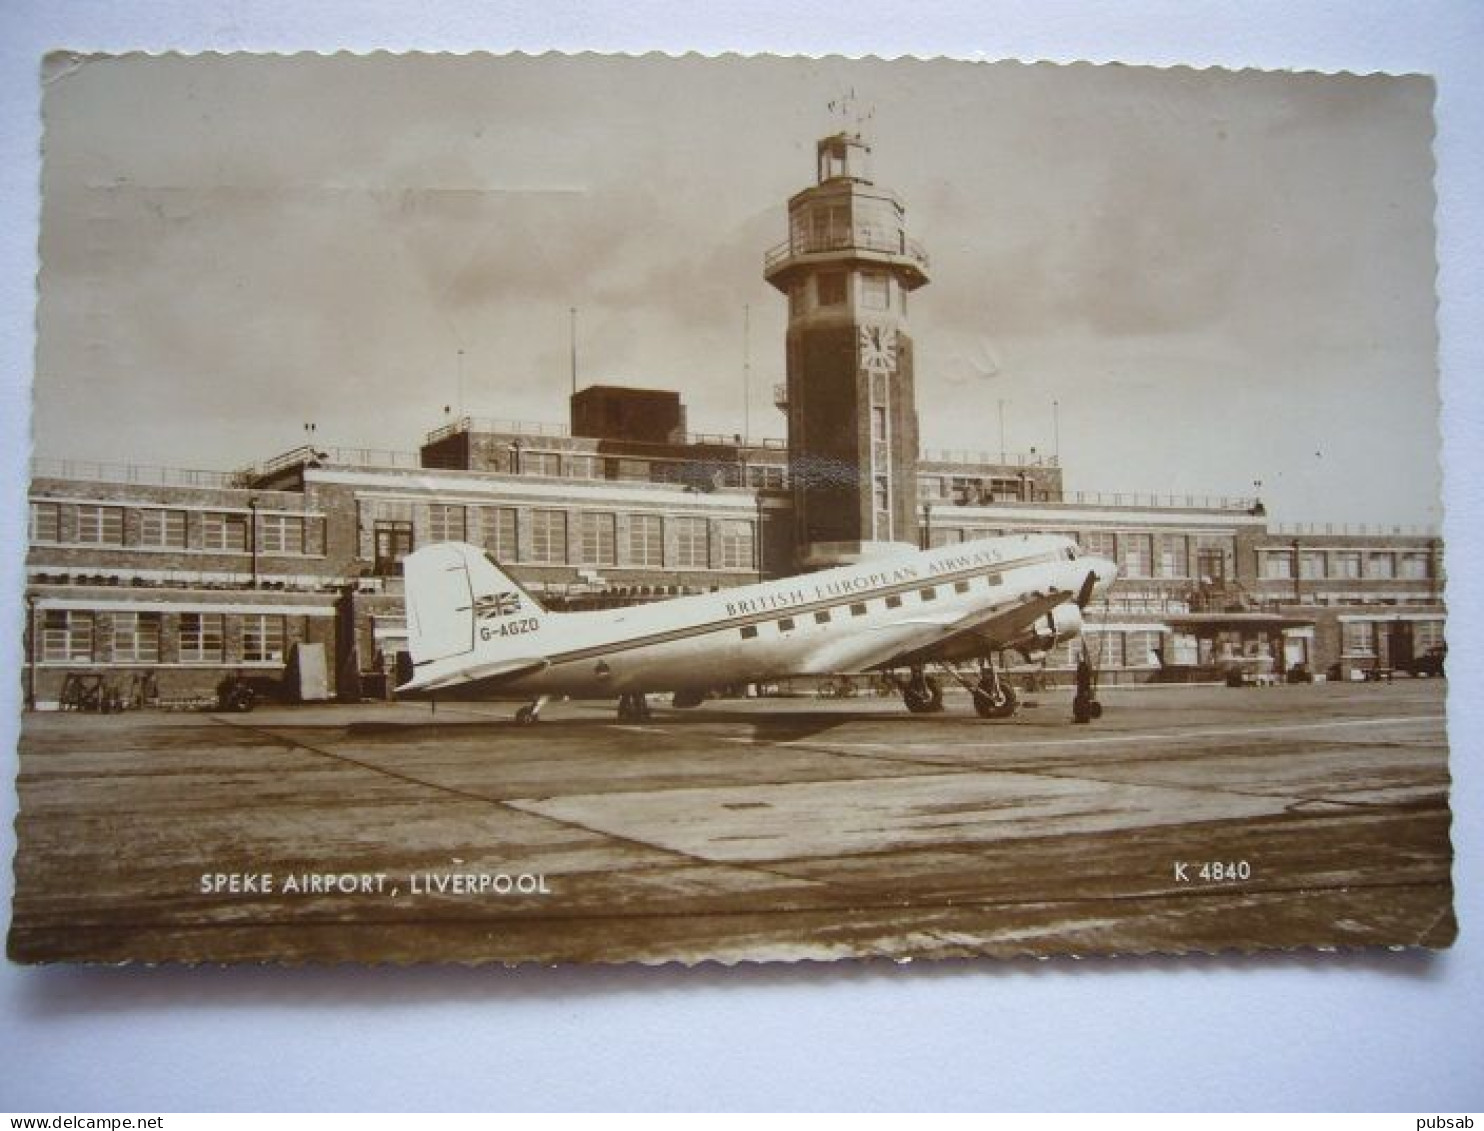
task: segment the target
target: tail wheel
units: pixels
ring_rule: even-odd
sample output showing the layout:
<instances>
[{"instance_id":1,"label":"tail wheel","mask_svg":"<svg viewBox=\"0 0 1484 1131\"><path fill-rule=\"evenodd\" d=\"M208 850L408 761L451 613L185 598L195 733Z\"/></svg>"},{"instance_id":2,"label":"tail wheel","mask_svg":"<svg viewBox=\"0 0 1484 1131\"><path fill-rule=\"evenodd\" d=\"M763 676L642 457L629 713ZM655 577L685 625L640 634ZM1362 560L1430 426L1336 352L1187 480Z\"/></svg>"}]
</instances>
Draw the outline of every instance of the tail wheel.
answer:
<instances>
[{"instance_id":1,"label":"tail wheel","mask_svg":"<svg viewBox=\"0 0 1484 1131\"><path fill-rule=\"evenodd\" d=\"M975 710L980 717L990 719L1006 718L1012 716L1019 707L1019 699L1015 689L1003 680L986 678L973 691L973 699Z\"/></svg>"},{"instance_id":2,"label":"tail wheel","mask_svg":"<svg viewBox=\"0 0 1484 1131\"><path fill-rule=\"evenodd\" d=\"M911 713L934 713L943 710L943 691L940 683L932 677L927 677L922 680L908 683L902 691L904 703Z\"/></svg>"}]
</instances>

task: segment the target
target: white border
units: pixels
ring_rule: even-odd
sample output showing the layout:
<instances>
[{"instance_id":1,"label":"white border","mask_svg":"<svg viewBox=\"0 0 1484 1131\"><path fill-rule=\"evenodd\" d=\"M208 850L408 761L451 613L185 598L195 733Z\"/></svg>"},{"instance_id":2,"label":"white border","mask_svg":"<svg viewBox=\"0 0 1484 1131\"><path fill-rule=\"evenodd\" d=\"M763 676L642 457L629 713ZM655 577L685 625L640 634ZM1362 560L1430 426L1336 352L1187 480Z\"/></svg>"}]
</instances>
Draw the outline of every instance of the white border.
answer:
<instances>
[{"instance_id":1,"label":"white border","mask_svg":"<svg viewBox=\"0 0 1484 1131\"><path fill-rule=\"evenodd\" d=\"M50 48L378 49L684 49L907 54L1431 72L1439 77L1440 233L1450 619L1458 904L1464 934L1452 953L1054 962L675 969L156 970L0 969L0 1102L16 1109L130 1111L301 1108L1351 1108L1441 1111L1484 1108L1484 966L1481 957L1480 708L1475 694L1481 669L1478 561L1484 355L1484 227L1484 9L1472 0L1398 4L1384 0L1123 0L855 2L848 6L740 0L692 6L645 0L608 4L365 0L9 0L0 7L0 461L6 490L0 515L7 671L19 672L27 395L17 382L33 365L38 56ZM14 795L0 788L0 900L9 908ZM0 679L0 749L14 749L19 681Z\"/></svg>"}]
</instances>

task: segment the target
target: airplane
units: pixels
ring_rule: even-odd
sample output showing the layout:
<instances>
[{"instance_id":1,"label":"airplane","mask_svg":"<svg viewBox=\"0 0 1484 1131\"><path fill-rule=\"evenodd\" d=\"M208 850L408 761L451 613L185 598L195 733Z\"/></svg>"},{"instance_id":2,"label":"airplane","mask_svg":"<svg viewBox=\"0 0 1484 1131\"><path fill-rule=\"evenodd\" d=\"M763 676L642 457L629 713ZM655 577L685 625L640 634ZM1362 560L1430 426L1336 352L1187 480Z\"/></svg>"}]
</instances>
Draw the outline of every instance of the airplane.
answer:
<instances>
[{"instance_id":1,"label":"airplane","mask_svg":"<svg viewBox=\"0 0 1484 1131\"><path fill-rule=\"evenodd\" d=\"M993 654L1013 648L1032 660L1082 634L1083 612L1094 598L1106 596L1119 572L1113 561L1083 555L1070 537L1027 533L873 557L854 564L709 593L602 611L549 612L480 548L461 542L435 543L409 554L403 561L412 676L397 690L429 693L458 688L458 698L525 699L515 721L530 725L551 698L618 699L618 719L637 722L649 717L648 693L671 693L674 707L696 707L715 688L799 676L871 671L888 673L910 712L927 713L942 710L942 686L926 672L933 664L969 689L978 716L1006 719L1019 707L1016 691L994 668ZM955 664L978 661L978 680L962 676Z\"/></svg>"}]
</instances>

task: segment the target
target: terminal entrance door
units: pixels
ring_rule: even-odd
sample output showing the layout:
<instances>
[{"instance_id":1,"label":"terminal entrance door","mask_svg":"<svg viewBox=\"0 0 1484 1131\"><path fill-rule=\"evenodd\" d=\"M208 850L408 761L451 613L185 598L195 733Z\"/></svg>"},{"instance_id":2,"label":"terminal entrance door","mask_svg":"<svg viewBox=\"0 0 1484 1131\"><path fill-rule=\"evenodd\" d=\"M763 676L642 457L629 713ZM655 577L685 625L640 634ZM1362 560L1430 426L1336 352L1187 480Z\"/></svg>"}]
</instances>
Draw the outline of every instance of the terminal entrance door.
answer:
<instances>
[{"instance_id":1,"label":"terminal entrance door","mask_svg":"<svg viewBox=\"0 0 1484 1131\"><path fill-rule=\"evenodd\" d=\"M1226 558L1222 549L1202 547L1197 550L1197 576L1214 584L1222 584L1226 579Z\"/></svg>"}]
</instances>

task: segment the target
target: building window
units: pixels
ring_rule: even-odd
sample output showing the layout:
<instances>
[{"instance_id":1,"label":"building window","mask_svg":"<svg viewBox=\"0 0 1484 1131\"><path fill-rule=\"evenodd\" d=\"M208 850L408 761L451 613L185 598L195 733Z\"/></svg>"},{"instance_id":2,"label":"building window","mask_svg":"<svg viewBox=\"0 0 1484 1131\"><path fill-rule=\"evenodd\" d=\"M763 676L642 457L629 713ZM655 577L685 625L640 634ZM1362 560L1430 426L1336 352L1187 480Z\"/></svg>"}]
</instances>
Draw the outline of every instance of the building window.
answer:
<instances>
[{"instance_id":1,"label":"building window","mask_svg":"<svg viewBox=\"0 0 1484 1131\"><path fill-rule=\"evenodd\" d=\"M589 455L568 455L568 476L575 479L594 480L603 478L601 462L598 457Z\"/></svg>"},{"instance_id":2,"label":"building window","mask_svg":"<svg viewBox=\"0 0 1484 1131\"><path fill-rule=\"evenodd\" d=\"M722 520L718 525L718 555L720 568L751 570L755 565L755 523L747 520Z\"/></svg>"},{"instance_id":3,"label":"building window","mask_svg":"<svg viewBox=\"0 0 1484 1131\"><path fill-rule=\"evenodd\" d=\"M887 411L884 405L876 405L871 408L872 436L873 441L882 442L887 441Z\"/></svg>"},{"instance_id":4,"label":"building window","mask_svg":"<svg viewBox=\"0 0 1484 1131\"><path fill-rule=\"evenodd\" d=\"M790 285L788 292L788 310L790 318L796 318L803 314L805 307L805 288L802 281L797 281Z\"/></svg>"},{"instance_id":5,"label":"building window","mask_svg":"<svg viewBox=\"0 0 1484 1131\"><path fill-rule=\"evenodd\" d=\"M1127 578L1147 578L1151 576L1152 553L1152 536L1148 534L1119 534L1117 540L1120 553L1119 562L1120 570Z\"/></svg>"},{"instance_id":6,"label":"building window","mask_svg":"<svg viewBox=\"0 0 1484 1131\"><path fill-rule=\"evenodd\" d=\"M885 602L886 608L891 609L901 608L902 604L902 597L894 594L886 597Z\"/></svg>"},{"instance_id":7,"label":"building window","mask_svg":"<svg viewBox=\"0 0 1484 1131\"><path fill-rule=\"evenodd\" d=\"M1267 551L1263 552L1262 575L1264 579L1273 580L1284 580L1292 578L1292 554L1287 551Z\"/></svg>"},{"instance_id":8,"label":"building window","mask_svg":"<svg viewBox=\"0 0 1484 1131\"><path fill-rule=\"evenodd\" d=\"M43 615L41 659L45 662L91 662L93 658L94 618L92 613L74 610L45 610Z\"/></svg>"},{"instance_id":9,"label":"building window","mask_svg":"<svg viewBox=\"0 0 1484 1131\"><path fill-rule=\"evenodd\" d=\"M59 542L61 538L60 514L61 510L60 504L51 502L31 502L30 509L29 541L34 542Z\"/></svg>"},{"instance_id":10,"label":"building window","mask_svg":"<svg viewBox=\"0 0 1484 1131\"><path fill-rule=\"evenodd\" d=\"M706 568L709 563L708 521L702 518L678 517L672 520L674 527L675 560L672 564L678 568Z\"/></svg>"},{"instance_id":11,"label":"building window","mask_svg":"<svg viewBox=\"0 0 1484 1131\"><path fill-rule=\"evenodd\" d=\"M247 549L247 517L241 514L218 512L208 512L202 515L202 547L207 550L242 552Z\"/></svg>"},{"instance_id":12,"label":"building window","mask_svg":"<svg viewBox=\"0 0 1484 1131\"><path fill-rule=\"evenodd\" d=\"M532 510L531 515L531 562L547 564L565 564L567 560L567 516L565 512L556 510Z\"/></svg>"},{"instance_id":13,"label":"building window","mask_svg":"<svg viewBox=\"0 0 1484 1131\"><path fill-rule=\"evenodd\" d=\"M846 274L842 271L826 271L819 274L816 278L818 305L824 307L843 305L846 301Z\"/></svg>"},{"instance_id":14,"label":"building window","mask_svg":"<svg viewBox=\"0 0 1484 1131\"><path fill-rule=\"evenodd\" d=\"M863 616L867 615L868 609L867 604L862 602L850 604L850 612L853 617Z\"/></svg>"},{"instance_id":15,"label":"building window","mask_svg":"<svg viewBox=\"0 0 1484 1131\"><path fill-rule=\"evenodd\" d=\"M1326 555L1321 551L1301 551L1300 556L1300 578L1304 580L1323 580L1326 575Z\"/></svg>"},{"instance_id":16,"label":"building window","mask_svg":"<svg viewBox=\"0 0 1484 1131\"><path fill-rule=\"evenodd\" d=\"M1400 575L1403 579L1412 580L1428 580L1430 575L1429 564L1429 556L1424 553L1405 553L1401 555L1400 568Z\"/></svg>"},{"instance_id":17,"label":"building window","mask_svg":"<svg viewBox=\"0 0 1484 1131\"><path fill-rule=\"evenodd\" d=\"M518 543L517 512L515 508L503 507L481 507L481 538L483 548L499 561L514 561L518 559Z\"/></svg>"},{"instance_id":18,"label":"building window","mask_svg":"<svg viewBox=\"0 0 1484 1131\"><path fill-rule=\"evenodd\" d=\"M1376 641L1376 623L1367 621L1342 622L1342 653L1347 656L1374 656Z\"/></svg>"},{"instance_id":19,"label":"building window","mask_svg":"<svg viewBox=\"0 0 1484 1131\"><path fill-rule=\"evenodd\" d=\"M410 521L380 520L374 523L374 572L376 576L389 577L401 576L402 560L413 551L415 543L413 525Z\"/></svg>"},{"instance_id":20,"label":"building window","mask_svg":"<svg viewBox=\"0 0 1484 1131\"><path fill-rule=\"evenodd\" d=\"M817 624L827 624L831 622L832 617L830 611L827 609L815 612L814 619Z\"/></svg>"},{"instance_id":21,"label":"building window","mask_svg":"<svg viewBox=\"0 0 1484 1131\"><path fill-rule=\"evenodd\" d=\"M741 627L740 634L742 639L752 639L757 637L758 633L758 628L754 625L750 625Z\"/></svg>"},{"instance_id":22,"label":"building window","mask_svg":"<svg viewBox=\"0 0 1484 1131\"><path fill-rule=\"evenodd\" d=\"M1414 654L1419 655L1425 654L1428 650L1442 646L1445 642L1444 635L1444 622L1440 620L1422 620L1413 622L1413 642Z\"/></svg>"},{"instance_id":23,"label":"building window","mask_svg":"<svg viewBox=\"0 0 1484 1131\"><path fill-rule=\"evenodd\" d=\"M1125 643L1125 653L1127 666L1135 668L1155 668L1160 666L1160 659L1158 653L1161 638L1159 632L1149 631L1132 631L1126 634Z\"/></svg>"},{"instance_id":24,"label":"building window","mask_svg":"<svg viewBox=\"0 0 1484 1131\"><path fill-rule=\"evenodd\" d=\"M1188 541L1186 537L1178 535L1163 535L1160 539L1160 576L1168 578L1189 578L1189 562Z\"/></svg>"},{"instance_id":25,"label":"building window","mask_svg":"<svg viewBox=\"0 0 1484 1131\"><path fill-rule=\"evenodd\" d=\"M265 514L258 517L260 535L258 547L261 552L272 554L302 554L304 545L302 517L292 515Z\"/></svg>"},{"instance_id":26,"label":"building window","mask_svg":"<svg viewBox=\"0 0 1484 1131\"><path fill-rule=\"evenodd\" d=\"M964 532L963 528L935 527L930 531L929 540L931 548L937 548L948 545L959 543L964 540Z\"/></svg>"},{"instance_id":27,"label":"building window","mask_svg":"<svg viewBox=\"0 0 1484 1131\"><path fill-rule=\"evenodd\" d=\"M1358 580L1361 576L1361 556L1359 552L1336 552L1332 557L1332 562L1334 569L1332 576L1336 578L1350 580Z\"/></svg>"},{"instance_id":28,"label":"building window","mask_svg":"<svg viewBox=\"0 0 1484 1131\"><path fill-rule=\"evenodd\" d=\"M1388 580L1395 578L1395 555L1388 552L1373 552L1368 555L1366 576L1371 579Z\"/></svg>"},{"instance_id":29,"label":"building window","mask_svg":"<svg viewBox=\"0 0 1484 1131\"><path fill-rule=\"evenodd\" d=\"M920 601L927 602L935 600L937 596L937 592L936 587L929 586L919 590Z\"/></svg>"},{"instance_id":30,"label":"building window","mask_svg":"<svg viewBox=\"0 0 1484 1131\"><path fill-rule=\"evenodd\" d=\"M177 510L145 509L140 511L139 544L146 547L182 549L186 547L186 512Z\"/></svg>"},{"instance_id":31,"label":"building window","mask_svg":"<svg viewBox=\"0 0 1484 1131\"><path fill-rule=\"evenodd\" d=\"M453 541L462 542L467 540L466 509L463 505L441 504L432 504L428 506L427 522L428 540L432 543L449 542Z\"/></svg>"},{"instance_id":32,"label":"building window","mask_svg":"<svg viewBox=\"0 0 1484 1131\"><path fill-rule=\"evenodd\" d=\"M1083 533L1082 540L1083 550L1086 555L1101 557L1111 560L1115 557L1115 536L1110 532L1088 531Z\"/></svg>"},{"instance_id":33,"label":"building window","mask_svg":"<svg viewBox=\"0 0 1484 1131\"><path fill-rule=\"evenodd\" d=\"M520 455L519 470L521 474L528 475L556 477L560 475L561 454L553 452L522 451Z\"/></svg>"},{"instance_id":34,"label":"building window","mask_svg":"<svg viewBox=\"0 0 1484 1131\"><path fill-rule=\"evenodd\" d=\"M282 662L284 648L284 619L282 615L250 614L242 618L242 658L245 663Z\"/></svg>"},{"instance_id":35,"label":"building window","mask_svg":"<svg viewBox=\"0 0 1484 1131\"><path fill-rule=\"evenodd\" d=\"M119 663L157 663L159 659L160 631L160 615L156 613L115 613L111 615L112 637L112 661Z\"/></svg>"},{"instance_id":36,"label":"building window","mask_svg":"<svg viewBox=\"0 0 1484 1131\"><path fill-rule=\"evenodd\" d=\"M580 539L581 561L585 565L612 566L616 564L616 518L614 514L588 512L580 515Z\"/></svg>"},{"instance_id":37,"label":"building window","mask_svg":"<svg viewBox=\"0 0 1484 1131\"><path fill-rule=\"evenodd\" d=\"M793 618L784 618L777 621L780 632L792 631L795 627L795 622Z\"/></svg>"},{"instance_id":38,"label":"building window","mask_svg":"<svg viewBox=\"0 0 1484 1131\"><path fill-rule=\"evenodd\" d=\"M890 309L890 288L888 275L876 272L867 272L860 275L861 291L861 307L871 310L884 311Z\"/></svg>"},{"instance_id":39,"label":"building window","mask_svg":"<svg viewBox=\"0 0 1484 1131\"><path fill-rule=\"evenodd\" d=\"M663 519L656 515L629 515L626 548L628 565L640 567L659 567L663 565Z\"/></svg>"},{"instance_id":40,"label":"building window","mask_svg":"<svg viewBox=\"0 0 1484 1131\"><path fill-rule=\"evenodd\" d=\"M955 582L954 589L955 593L960 594L964 594L969 592L971 586L969 580L960 580Z\"/></svg>"},{"instance_id":41,"label":"building window","mask_svg":"<svg viewBox=\"0 0 1484 1131\"><path fill-rule=\"evenodd\" d=\"M77 543L118 546L123 544L123 508L85 504L76 506L77 529L76 538Z\"/></svg>"},{"instance_id":42,"label":"building window","mask_svg":"<svg viewBox=\"0 0 1484 1131\"><path fill-rule=\"evenodd\" d=\"M619 459L617 463L617 478L622 481L641 482L649 482L651 475L651 470L649 461L629 459Z\"/></svg>"},{"instance_id":43,"label":"building window","mask_svg":"<svg viewBox=\"0 0 1484 1131\"><path fill-rule=\"evenodd\" d=\"M179 633L179 658L182 663L221 663L224 657L223 638L223 618L221 614L200 613L186 613L181 615Z\"/></svg>"},{"instance_id":44,"label":"building window","mask_svg":"<svg viewBox=\"0 0 1484 1131\"><path fill-rule=\"evenodd\" d=\"M1124 666L1124 634L1112 631L1105 631L1098 634L1099 640L1093 649L1098 654L1094 662L1097 667L1103 669L1120 667Z\"/></svg>"}]
</instances>

